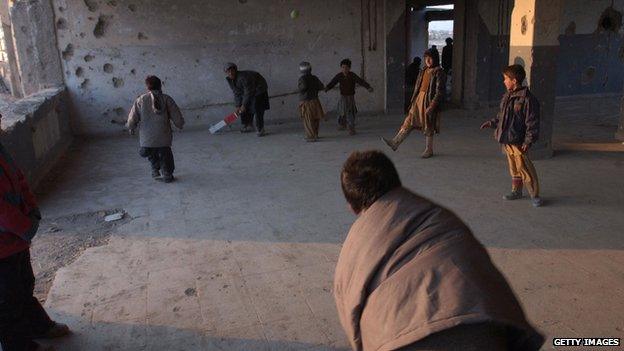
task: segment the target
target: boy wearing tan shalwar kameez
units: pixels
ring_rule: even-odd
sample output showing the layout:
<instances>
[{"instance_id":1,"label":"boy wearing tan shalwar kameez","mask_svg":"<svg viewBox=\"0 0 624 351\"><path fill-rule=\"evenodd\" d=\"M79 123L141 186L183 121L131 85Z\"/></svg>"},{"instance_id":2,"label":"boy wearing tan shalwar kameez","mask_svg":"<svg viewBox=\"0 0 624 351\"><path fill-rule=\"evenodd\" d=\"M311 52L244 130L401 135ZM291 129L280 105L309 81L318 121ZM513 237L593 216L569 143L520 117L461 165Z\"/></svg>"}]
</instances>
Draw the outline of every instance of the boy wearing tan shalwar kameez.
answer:
<instances>
[{"instance_id":1,"label":"boy wearing tan shalwar kameez","mask_svg":"<svg viewBox=\"0 0 624 351\"><path fill-rule=\"evenodd\" d=\"M408 113L398 133L391 141L384 138L381 139L395 151L402 142L410 133L414 129L421 130L426 137L426 148L422 155L423 158L430 158L433 154L433 135L439 133L440 129L440 116L439 109L444 97L444 91L446 83L446 76L443 70L435 60L434 56L428 49L424 54L426 66L420 73L416 81L414 92L412 96L411 103Z\"/></svg>"},{"instance_id":2,"label":"boy wearing tan shalwar kameez","mask_svg":"<svg viewBox=\"0 0 624 351\"><path fill-rule=\"evenodd\" d=\"M318 139L320 120L326 117L318 97L318 92L324 89L324 86L317 76L311 74L311 65L307 62L302 62L300 65L301 76L298 83L299 97L300 98L299 109L300 115L303 121L305 132L305 140L312 143Z\"/></svg>"}]
</instances>

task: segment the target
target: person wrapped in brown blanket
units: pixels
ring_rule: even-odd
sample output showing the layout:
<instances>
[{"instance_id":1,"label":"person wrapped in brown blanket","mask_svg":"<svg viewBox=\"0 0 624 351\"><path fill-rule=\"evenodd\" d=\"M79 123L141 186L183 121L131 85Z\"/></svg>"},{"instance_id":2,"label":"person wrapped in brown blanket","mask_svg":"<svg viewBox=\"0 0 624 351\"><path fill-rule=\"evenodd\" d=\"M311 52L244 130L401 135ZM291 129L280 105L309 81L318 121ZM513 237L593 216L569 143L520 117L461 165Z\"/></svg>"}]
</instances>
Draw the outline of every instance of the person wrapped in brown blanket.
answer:
<instances>
[{"instance_id":1,"label":"person wrapped in brown blanket","mask_svg":"<svg viewBox=\"0 0 624 351\"><path fill-rule=\"evenodd\" d=\"M354 152L344 164L341 175L342 190L348 203L358 216L345 241L337 264L334 281L334 292L339 318L353 350L523 350L538 350L544 342L543 336L529 324L519 302L503 276L494 265L484 247L473 235L470 230L456 215L403 187L392 161L379 151Z\"/></svg>"}]
</instances>

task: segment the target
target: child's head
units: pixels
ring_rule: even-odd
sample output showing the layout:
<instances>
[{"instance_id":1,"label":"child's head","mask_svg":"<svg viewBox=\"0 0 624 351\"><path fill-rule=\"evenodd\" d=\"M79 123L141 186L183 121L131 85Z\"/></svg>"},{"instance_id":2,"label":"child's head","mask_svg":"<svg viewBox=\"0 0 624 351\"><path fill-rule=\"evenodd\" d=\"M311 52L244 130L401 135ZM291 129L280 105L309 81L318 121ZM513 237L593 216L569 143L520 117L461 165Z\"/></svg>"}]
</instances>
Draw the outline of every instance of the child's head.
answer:
<instances>
[{"instance_id":1,"label":"child's head","mask_svg":"<svg viewBox=\"0 0 624 351\"><path fill-rule=\"evenodd\" d=\"M386 193L402 185L397 171L393 163L386 155L379 151L371 150L372 151L353 152L346 161L343 166L341 173L341 185L345 198L355 213L358 214L369 207Z\"/></svg>"},{"instance_id":2,"label":"child's head","mask_svg":"<svg viewBox=\"0 0 624 351\"><path fill-rule=\"evenodd\" d=\"M299 69L301 74L306 74L311 72L312 68L310 63L305 61L299 64Z\"/></svg>"},{"instance_id":3,"label":"child's head","mask_svg":"<svg viewBox=\"0 0 624 351\"><path fill-rule=\"evenodd\" d=\"M440 66L439 65L439 56L434 54L434 52L430 49L429 49L424 52L423 57L427 68Z\"/></svg>"},{"instance_id":4,"label":"child's head","mask_svg":"<svg viewBox=\"0 0 624 351\"><path fill-rule=\"evenodd\" d=\"M225 74L226 72L227 77L231 79L235 79L237 71L237 65L231 62L229 62L225 64L224 69Z\"/></svg>"},{"instance_id":5,"label":"child's head","mask_svg":"<svg viewBox=\"0 0 624 351\"><path fill-rule=\"evenodd\" d=\"M146 86L148 90L162 90L162 83L160 79L156 76L151 75L146 77L145 82Z\"/></svg>"},{"instance_id":6,"label":"child's head","mask_svg":"<svg viewBox=\"0 0 624 351\"><path fill-rule=\"evenodd\" d=\"M346 74L346 73L350 72L352 63L350 59L346 58L341 61L340 64L342 72Z\"/></svg>"},{"instance_id":7,"label":"child's head","mask_svg":"<svg viewBox=\"0 0 624 351\"><path fill-rule=\"evenodd\" d=\"M512 91L522 86L524 79L525 81L526 73L523 66L516 64L505 67L503 70L504 82L505 87L508 91Z\"/></svg>"}]
</instances>

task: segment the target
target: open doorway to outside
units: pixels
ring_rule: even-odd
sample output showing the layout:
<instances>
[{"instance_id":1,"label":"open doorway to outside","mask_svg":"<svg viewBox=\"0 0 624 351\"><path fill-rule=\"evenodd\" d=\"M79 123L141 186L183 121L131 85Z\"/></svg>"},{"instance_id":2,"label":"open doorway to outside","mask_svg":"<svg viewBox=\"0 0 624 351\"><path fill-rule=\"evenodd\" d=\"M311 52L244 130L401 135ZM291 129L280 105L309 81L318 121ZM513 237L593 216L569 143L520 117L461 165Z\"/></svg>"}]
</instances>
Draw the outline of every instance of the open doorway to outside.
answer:
<instances>
[{"instance_id":1,"label":"open doorway to outside","mask_svg":"<svg viewBox=\"0 0 624 351\"><path fill-rule=\"evenodd\" d=\"M424 51L428 49L435 49L438 53L441 64L447 74L447 92L446 96L450 96L452 83L452 45L454 21L454 6L453 1L420 0L408 3L407 20L408 27L405 87L405 109L407 109L414 91L414 85L419 72L424 66L422 59Z\"/></svg>"}]
</instances>

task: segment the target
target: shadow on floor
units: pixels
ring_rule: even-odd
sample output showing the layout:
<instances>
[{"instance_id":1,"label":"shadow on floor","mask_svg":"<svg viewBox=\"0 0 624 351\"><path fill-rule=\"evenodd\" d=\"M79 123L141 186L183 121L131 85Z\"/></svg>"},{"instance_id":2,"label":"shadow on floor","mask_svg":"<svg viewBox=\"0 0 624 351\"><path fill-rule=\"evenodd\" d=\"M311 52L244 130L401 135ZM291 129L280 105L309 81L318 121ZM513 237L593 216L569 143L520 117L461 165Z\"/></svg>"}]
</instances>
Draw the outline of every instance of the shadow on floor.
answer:
<instances>
[{"instance_id":1,"label":"shadow on floor","mask_svg":"<svg viewBox=\"0 0 624 351\"><path fill-rule=\"evenodd\" d=\"M291 350L332 351L347 351L348 349L334 346L296 341L297 335L265 335L260 326L254 326L233 330L219 332L182 329L166 326L150 325L138 322L119 323L97 322L86 325L74 316L65 314L61 315L52 313L55 320L67 323L72 329L72 334L66 337L52 340L39 340L41 344L54 346L58 351L122 351L156 350L179 351L216 350L239 351L282 351ZM295 340L279 340L291 338Z\"/></svg>"}]
</instances>

